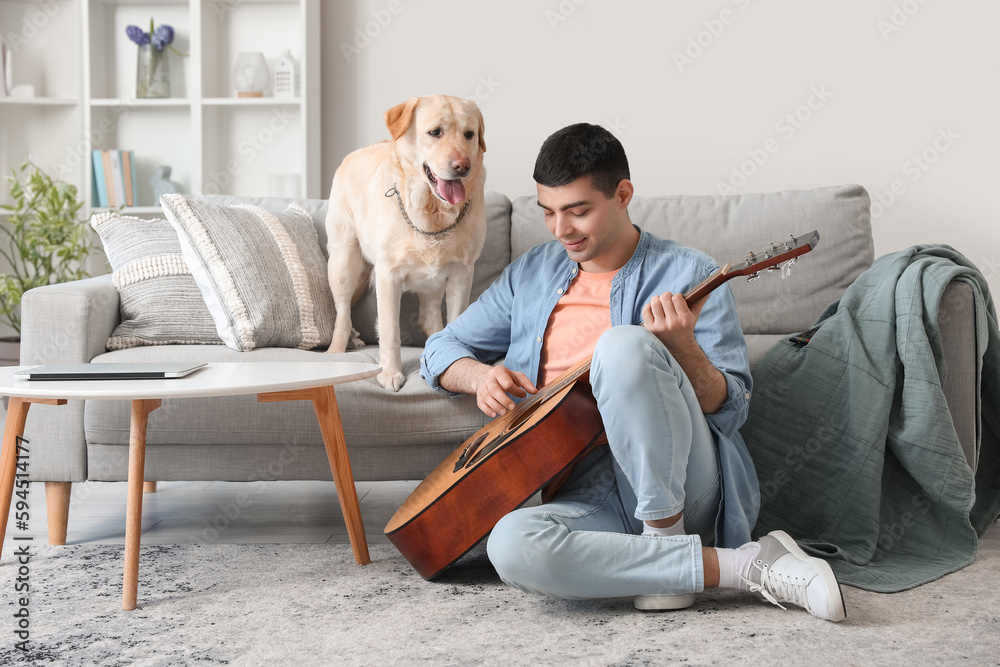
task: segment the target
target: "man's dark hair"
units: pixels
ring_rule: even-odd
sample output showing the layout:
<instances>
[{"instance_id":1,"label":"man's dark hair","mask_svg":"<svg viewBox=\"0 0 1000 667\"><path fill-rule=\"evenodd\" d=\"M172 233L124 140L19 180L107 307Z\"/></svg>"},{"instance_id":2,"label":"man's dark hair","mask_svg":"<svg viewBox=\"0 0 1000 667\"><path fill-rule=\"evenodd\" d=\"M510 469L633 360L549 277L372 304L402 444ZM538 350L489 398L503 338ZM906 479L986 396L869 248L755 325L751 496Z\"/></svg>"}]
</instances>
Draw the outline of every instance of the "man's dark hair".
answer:
<instances>
[{"instance_id":1,"label":"man's dark hair","mask_svg":"<svg viewBox=\"0 0 1000 667\"><path fill-rule=\"evenodd\" d=\"M587 123L577 123L556 131L545 140L539 152L534 168L533 177L536 182L547 187L559 187L584 176L591 176L593 186L607 197L612 197L620 181L630 178L628 162L623 146L613 134L603 127Z\"/></svg>"}]
</instances>

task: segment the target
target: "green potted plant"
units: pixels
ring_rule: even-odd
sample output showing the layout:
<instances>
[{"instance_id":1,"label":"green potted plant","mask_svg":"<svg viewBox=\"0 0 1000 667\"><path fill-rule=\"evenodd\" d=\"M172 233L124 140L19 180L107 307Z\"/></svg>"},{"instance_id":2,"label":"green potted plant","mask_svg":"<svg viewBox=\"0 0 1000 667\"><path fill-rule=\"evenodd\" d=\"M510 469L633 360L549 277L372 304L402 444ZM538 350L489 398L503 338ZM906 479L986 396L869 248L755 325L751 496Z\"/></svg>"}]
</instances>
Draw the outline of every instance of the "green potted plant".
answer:
<instances>
[{"instance_id":1,"label":"green potted plant","mask_svg":"<svg viewBox=\"0 0 1000 667\"><path fill-rule=\"evenodd\" d=\"M77 218L84 203L77 199L77 188L69 183L54 180L34 163L27 162L6 177L13 204L0 206L10 213L0 216L0 229L7 243L0 242L0 255L5 260L4 273L0 273L0 320L8 323L15 332L15 336L0 338L0 343L17 346L17 351L0 352L0 364L18 365L21 321L20 306L23 294L32 288L90 277L83 266L93 246L87 221Z\"/></svg>"}]
</instances>

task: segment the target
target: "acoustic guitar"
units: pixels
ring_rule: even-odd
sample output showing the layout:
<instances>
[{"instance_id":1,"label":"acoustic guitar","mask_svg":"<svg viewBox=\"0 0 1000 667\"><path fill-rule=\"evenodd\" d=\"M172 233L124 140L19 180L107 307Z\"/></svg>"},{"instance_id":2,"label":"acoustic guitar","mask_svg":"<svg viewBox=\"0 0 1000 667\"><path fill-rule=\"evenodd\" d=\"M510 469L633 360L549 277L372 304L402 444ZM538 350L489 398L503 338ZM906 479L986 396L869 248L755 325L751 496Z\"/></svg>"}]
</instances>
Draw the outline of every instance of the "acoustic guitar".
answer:
<instances>
[{"instance_id":1,"label":"acoustic guitar","mask_svg":"<svg viewBox=\"0 0 1000 667\"><path fill-rule=\"evenodd\" d=\"M590 358L585 359L517 405L515 409L491 421L455 450L418 485L385 527L385 534L422 577L430 580L456 561L486 536L503 516L523 504L544 486L568 470L591 449L605 430L589 385ZM820 239L817 230L773 244L736 262L727 264L683 295L688 304L696 303L722 284L741 275L753 281L762 270L783 271L801 255L813 249Z\"/></svg>"}]
</instances>

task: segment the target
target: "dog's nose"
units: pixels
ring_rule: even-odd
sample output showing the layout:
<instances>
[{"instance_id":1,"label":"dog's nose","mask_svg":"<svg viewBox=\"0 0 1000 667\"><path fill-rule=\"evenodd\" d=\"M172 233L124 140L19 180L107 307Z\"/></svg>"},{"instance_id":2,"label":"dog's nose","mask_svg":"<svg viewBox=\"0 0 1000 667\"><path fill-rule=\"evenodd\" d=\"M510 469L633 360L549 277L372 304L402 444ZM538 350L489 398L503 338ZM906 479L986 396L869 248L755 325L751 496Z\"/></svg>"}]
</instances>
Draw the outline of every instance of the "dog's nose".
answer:
<instances>
[{"instance_id":1,"label":"dog's nose","mask_svg":"<svg viewBox=\"0 0 1000 667\"><path fill-rule=\"evenodd\" d=\"M465 177L469 172L471 168L471 162L469 158L453 159L450 166L455 174L460 177Z\"/></svg>"}]
</instances>

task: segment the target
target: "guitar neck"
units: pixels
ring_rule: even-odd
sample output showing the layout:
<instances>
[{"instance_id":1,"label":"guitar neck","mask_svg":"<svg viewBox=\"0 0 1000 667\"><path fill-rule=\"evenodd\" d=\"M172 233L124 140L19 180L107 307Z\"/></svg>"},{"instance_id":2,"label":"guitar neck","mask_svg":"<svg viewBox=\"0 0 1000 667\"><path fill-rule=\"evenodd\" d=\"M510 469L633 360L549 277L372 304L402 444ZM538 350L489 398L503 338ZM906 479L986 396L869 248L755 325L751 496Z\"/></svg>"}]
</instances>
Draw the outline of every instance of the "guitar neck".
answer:
<instances>
[{"instance_id":1,"label":"guitar neck","mask_svg":"<svg viewBox=\"0 0 1000 667\"><path fill-rule=\"evenodd\" d=\"M730 279L736 275L729 276L731 264L727 264L687 292L682 295L689 306L697 302L709 294Z\"/></svg>"}]
</instances>

